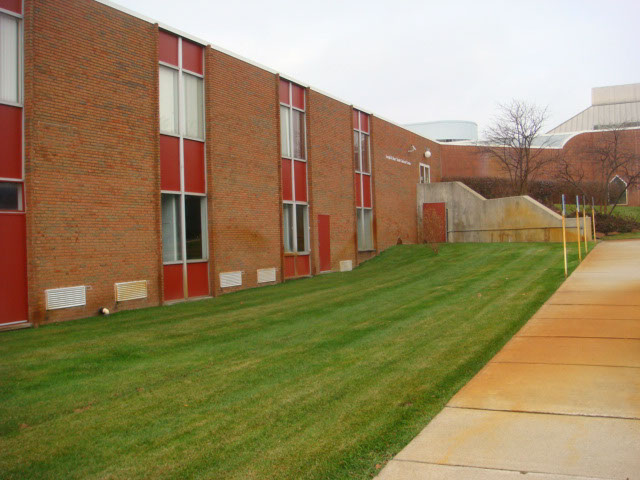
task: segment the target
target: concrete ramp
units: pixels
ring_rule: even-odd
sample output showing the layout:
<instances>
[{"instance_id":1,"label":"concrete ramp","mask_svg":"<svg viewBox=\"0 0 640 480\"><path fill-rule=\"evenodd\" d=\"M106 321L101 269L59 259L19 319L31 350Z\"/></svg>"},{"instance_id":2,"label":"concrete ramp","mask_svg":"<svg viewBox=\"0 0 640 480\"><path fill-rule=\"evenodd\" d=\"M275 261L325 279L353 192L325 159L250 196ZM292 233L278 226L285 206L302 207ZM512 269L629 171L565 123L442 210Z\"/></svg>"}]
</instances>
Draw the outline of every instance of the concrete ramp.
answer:
<instances>
[{"instance_id":1,"label":"concrete ramp","mask_svg":"<svg viewBox=\"0 0 640 480\"><path fill-rule=\"evenodd\" d=\"M418 184L417 197L418 230L421 242L424 237L423 214L425 204L446 204L446 221L447 241L452 242L562 242L562 220L560 215L528 196L521 196L492 199L486 199L460 182L443 182L430 184ZM576 217L567 219L567 241L577 241ZM581 215L579 225L586 230L588 239L592 240L591 218L587 217L584 223Z\"/></svg>"}]
</instances>

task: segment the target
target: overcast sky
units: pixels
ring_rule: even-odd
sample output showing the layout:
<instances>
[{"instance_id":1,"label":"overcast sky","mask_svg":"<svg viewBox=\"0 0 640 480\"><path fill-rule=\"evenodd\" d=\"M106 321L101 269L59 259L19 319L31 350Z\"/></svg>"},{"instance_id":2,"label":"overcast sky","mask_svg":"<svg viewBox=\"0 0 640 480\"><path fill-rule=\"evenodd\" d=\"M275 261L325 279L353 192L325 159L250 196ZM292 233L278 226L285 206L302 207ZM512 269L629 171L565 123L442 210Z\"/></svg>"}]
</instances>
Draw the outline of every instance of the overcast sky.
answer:
<instances>
[{"instance_id":1,"label":"overcast sky","mask_svg":"<svg viewBox=\"0 0 640 480\"><path fill-rule=\"evenodd\" d=\"M397 123L443 120L471 120L478 123L481 133L495 114L497 104L515 98L526 100L549 108L548 130L589 106L591 87L640 82L640 0L557 1L480 1L328 0L315 2L275 0L267 1L200 1L116 0L119 4L263 64Z\"/></svg>"}]
</instances>

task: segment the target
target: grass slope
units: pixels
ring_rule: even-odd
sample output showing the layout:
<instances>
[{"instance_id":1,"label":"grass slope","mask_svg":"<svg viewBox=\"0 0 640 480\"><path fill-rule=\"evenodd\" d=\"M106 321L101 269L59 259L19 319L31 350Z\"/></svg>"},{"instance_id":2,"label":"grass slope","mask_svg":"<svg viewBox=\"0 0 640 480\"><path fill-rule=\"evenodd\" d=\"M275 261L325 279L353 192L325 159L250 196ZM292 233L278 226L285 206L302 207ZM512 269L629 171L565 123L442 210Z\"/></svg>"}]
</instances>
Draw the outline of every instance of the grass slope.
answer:
<instances>
[{"instance_id":1,"label":"grass slope","mask_svg":"<svg viewBox=\"0 0 640 480\"><path fill-rule=\"evenodd\" d=\"M563 281L562 252L559 244L445 244L437 257L424 245L394 247L350 273L337 273L223 296L212 300L119 313L106 318L95 318L0 334L0 478L214 478L237 479L271 478L294 479L369 478L420 431L456 391L470 379L522 325Z\"/></svg>"}]
</instances>

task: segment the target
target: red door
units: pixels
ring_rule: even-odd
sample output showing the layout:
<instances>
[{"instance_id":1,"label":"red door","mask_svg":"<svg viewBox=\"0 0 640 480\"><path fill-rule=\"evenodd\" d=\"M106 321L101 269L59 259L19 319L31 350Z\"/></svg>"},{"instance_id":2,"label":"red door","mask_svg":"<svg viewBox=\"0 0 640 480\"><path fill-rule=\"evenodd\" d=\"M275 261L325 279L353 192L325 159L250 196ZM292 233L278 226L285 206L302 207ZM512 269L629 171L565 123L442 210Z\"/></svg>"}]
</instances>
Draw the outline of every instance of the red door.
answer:
<instances>
[{"instance_id":1,"label":"red door","mask_svg":"<svg viewBox=\"0 0 640 480\"><path fill-rule=\"evenodd\" d=\"M423 203L423 240L430 243L442 243L446 242L446 203Z\"/></svg>"},{"instance_id":2,"label":"red door","mask_svg":"<svg viewBox=\"0 0 640 480\"><path fill-rule=\"evenodd\" d=\"M27 321L27 283L26 260L26 235L25 214L0 214L0 256L0 325Z\"/></svg>"},{"instance_id":3,"label":"red door","mask_svg":"<svg viewBox=\"0 0 640 480\"><path fill-rule=\"evenodd\" d=\"M320 271L331 271L330 239L330 215L318 215L318 239L319 261Z\"/></svg>"}]
</instances>

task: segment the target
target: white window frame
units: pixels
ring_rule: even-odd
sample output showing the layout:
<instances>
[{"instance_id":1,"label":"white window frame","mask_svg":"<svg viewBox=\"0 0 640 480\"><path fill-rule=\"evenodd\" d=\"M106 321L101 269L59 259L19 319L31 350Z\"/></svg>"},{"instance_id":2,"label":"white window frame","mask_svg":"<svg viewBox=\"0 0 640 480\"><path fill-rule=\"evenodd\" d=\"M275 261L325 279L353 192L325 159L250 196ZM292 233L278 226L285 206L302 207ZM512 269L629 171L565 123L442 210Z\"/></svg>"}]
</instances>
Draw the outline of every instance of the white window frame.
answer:
<instances>
[{"instance_id":1,"label":"white window frame","mask_svg":"<svg viewBox=\"0 0 640 480\"><path fill-rule=\"evenodd\" d=\"M430 178L430 165L425 164L423 163L419 163L419 171L420 183L423 184L427 184L431 183ZM427 176L426 175L426 181L423 181L425 178L423 175L423 168L426 172Z\"/></svg>"},{"instance_id":2,"label":"white window frame","mask_svg":"<svg viewBox=\"0 0 640 480\"><path fill-rule=\"evenodd\" d=\"M23 107L24 103L24 28L23 15L6 9L0 8L0 15L6 15L14 18L18 20L18 44L17 63L18 61L17 69L18 83L17 87L18 91L17 93L18 101L16 102L4 100L0 100L0 104L18 107Z\"/></svg>"},{"instance_id":3,"label":"white window frame","mask_svg":"<svg viewBox=\"0 0 640 480\"><path fill-rule=\"evenodd\" d=\"M357 117L358 121L353 130L358 136L359 140L358 145L358 165L355 172L360 175L360 207L356 207L356 210L362 210L360 229L356 228L358 251L363 252L375 251L375 244L373 230L373 206L374 208L372 189L373 191L371 156L371 145L370 134L362 130L361 119L360 113L368 115L370 124L370 115L364 113L356 109L353 110L358 113ZM358 233L360 231L364 232L366 227L364 210L371 210L371 220L370 231L371 245L365 245L361 249L361 244L364 239L360 239ZM364 207L364 174L370 177L370 183L371 207ZM362 168L363 160L363 141L362 143L363 134L367 141L368 145L367 151L368 173L364 172ZM358 215L356 215L356 223L358 220ZM354 150L355 152L355 143Z\"/></svg>"},{"instance_id":4,"label":"white window frame","mask_svg":"<svg viewBox=\"0 0 640 480\"><path fill-rule=\"evenodd\" d=\"M628 184L620 175L616 174L610 181L609 184L612 184L616 179L617 178L622 181L625 185L625 194L626 202L624 203L618 203L618 205L628 205L629 199L629 195ZM607 202L611 201L610 197L608 200L607 198Z\"/></svg>"},{"instance_id":5,"label":"white window frame","mask_svg":"<svg viewBox=\"0 0 640 480\"><path fill-rule=\"evenodd\" d=\"M160 134L180 139L179 140L180 191L161 190L161 193L175 194L180 196L180 204L181 222L180 226L181 244L181 260L173 262L163 262L163 265L183 264L183 288L184 298L188 298L187 271L187 263L202 263L210 261L208 239L208 187L205 175L205 193L188 192L185 188L184 153L184 140L196 141L204 145L204 160L206 172L206 104L204 75L196 73L182 67L182 50L183 40L182 36L178 36L178 66L162 61L158 62L160 66L172 68L178 72L178 134L167 133L160 131ZM186 135L186 110L184 86L184 78L186 74L195 76L203 79L202 86L203 92L203 138L195 138ZM204 197L203 208L201 208L202 236L203 246L202 250L203 256L199 259L187 259L186 242L186 195ZM204 58L204 48L202 54Z\"/></svg>"},{"instance_id":6,"label":"white window frame","mask_svg":"<svg viewBox=\"0 0 640 480\"><path fill-rule=\"evenodd\" d=\"M296 199L295 176L295 161L307 163L308 153L307 143L306 93L303 87L304 96L303 98L305 109L300 109L293 106L293 87L294 83L285 79L281 80L288 82L289 105L279 101L280 108L284 107L289 110L289 133L288 137L289 143L289 155L284 155L281 148L281 158L289 159L291 163L292 200L283 200L283 204L290 204L294 205L291 221L291 226L293 234L292 243L292 251L285 250L286 254L306 255L310 255L311 251L310 246L310 238L309 203L304 201L299 201ZM293 110L303 113L304 140L303 145L305 159L298 158L294 156L293 120ZM298 205L307 206L305 218L307 224L306 226L304 239L305 243L303 251L298 251L297 232L297 209ZM308 197L309 192L308 185L308 170L305 176L305 186ZM284 220L283 223L283 233L282 237L283 249L285 245L284 236ZM280 127L282 130L282 120L280 117ZM281 110L279 110L279 116L281 117Z\"/></svg>"}]
</instances>

